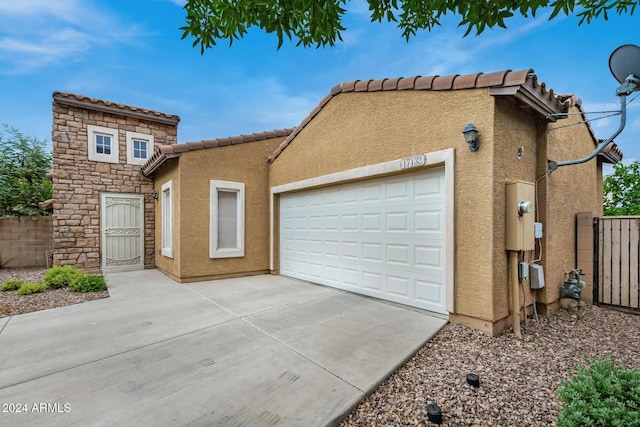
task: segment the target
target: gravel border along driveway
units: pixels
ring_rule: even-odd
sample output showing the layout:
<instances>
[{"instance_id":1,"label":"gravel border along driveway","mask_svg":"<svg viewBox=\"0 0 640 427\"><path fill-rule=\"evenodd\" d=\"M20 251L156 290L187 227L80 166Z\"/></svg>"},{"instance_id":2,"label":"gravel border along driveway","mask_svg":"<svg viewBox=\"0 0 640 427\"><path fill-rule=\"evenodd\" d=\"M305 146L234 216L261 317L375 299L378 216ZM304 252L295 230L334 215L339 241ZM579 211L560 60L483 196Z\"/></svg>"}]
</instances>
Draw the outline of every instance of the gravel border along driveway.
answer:
<instances>
[{"instance_id":1,"label":"gravel border along driveway","mask_svg":"<svg viewBox=\"0 0 640 427\"><path fill-rule=\"evenodd\" d=\"M582 363L583 358L611 357L617 362L624 361L628 367L640 369L640 316L595 306L585 306L581 320L566 310L561 310L549 319L540 317L540 322L530 319L528 327L523 328L521 340L516 340L510 330L494 338L458 324L448 324L412 358L360 404L343 422L342 426L420 426L433 425L427 422L426 405L434 400L442 407L444 426L552 426L559 413L559 401L555 393L562 381L568 379L576 364ZM476 392L466 382L466 373L477 373L480 377L480 386Z\"/></svg>"}]
</instances>

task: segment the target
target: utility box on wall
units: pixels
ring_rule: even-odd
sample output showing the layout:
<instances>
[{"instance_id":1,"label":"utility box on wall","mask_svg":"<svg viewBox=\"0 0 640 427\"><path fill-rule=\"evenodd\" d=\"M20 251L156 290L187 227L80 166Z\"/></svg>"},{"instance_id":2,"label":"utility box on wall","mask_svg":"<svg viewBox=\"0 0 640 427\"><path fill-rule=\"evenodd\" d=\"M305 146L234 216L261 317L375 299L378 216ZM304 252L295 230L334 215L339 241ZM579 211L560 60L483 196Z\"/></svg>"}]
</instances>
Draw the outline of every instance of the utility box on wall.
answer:
<instances>
[{"instance_id":1,"label":"utility box on wall","mask_svg":"<svg viewBox=\"0 0 640 427\"><path fill-rule=\"evenodd\" d=\"M518 181L506 182L506 250L519 251L534 250L535 244L534 231L535 213L535 187L533 183Z\"/></svg>"}]
</instances>

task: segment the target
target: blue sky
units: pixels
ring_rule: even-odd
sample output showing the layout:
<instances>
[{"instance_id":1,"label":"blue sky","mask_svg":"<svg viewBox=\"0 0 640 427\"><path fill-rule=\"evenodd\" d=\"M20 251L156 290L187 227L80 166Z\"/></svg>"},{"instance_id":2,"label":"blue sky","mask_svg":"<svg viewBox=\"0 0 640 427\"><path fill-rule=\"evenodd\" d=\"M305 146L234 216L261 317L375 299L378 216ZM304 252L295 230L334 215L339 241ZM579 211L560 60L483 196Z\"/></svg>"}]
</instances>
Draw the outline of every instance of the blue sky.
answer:
<instances>
[{"instance_id":1,"label":"blue sky","mask_svg":"<svg viewBox=\"0 0 640 427\"><path fill-rule=\"evenodd\" d=\"M187 142L297 126L337 82L350 80L419 75L442 75L533 68L541 81L558 93L571 93L580 97L587 112L618 109L615 91L618 84L609 72L608 59L613 49L625 43L640 44L637 28L640 12L634 17L616 16L578 27L576 17L563 17L548 21L544 12L535 19L517 18L507 22L508 29L489 30L479 36L462 37L464 30L456 28L456 17L444 17L442 27L420 33L407 43L392 24L371 24L365 1L350 2L343 42L332 48L304 49L287 42L278 50L275 36L253 31L230 47L224 42L200 56L200 49L191 47L191 40L180 40L184 16L180 0L22 0L18 1L0 0L0 121L43 139L51 139L51 96L54 91L66 91L180 115L179 142ZM640 159L640 103L639 99L629 104L628 124L616 141L625 154L625 161ZM592 122L598 138L607 138L618 125L618 117Z\"/></svg>"}]
</instances>

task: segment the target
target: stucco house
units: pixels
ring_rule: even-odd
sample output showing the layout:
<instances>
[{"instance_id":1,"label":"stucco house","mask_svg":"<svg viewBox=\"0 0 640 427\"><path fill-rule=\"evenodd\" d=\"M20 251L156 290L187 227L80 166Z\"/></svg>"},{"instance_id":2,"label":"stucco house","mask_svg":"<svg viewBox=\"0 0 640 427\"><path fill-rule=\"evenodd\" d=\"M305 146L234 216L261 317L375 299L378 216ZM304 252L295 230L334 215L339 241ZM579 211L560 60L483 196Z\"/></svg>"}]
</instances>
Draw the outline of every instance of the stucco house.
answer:
<instances>
[{"instance_id":1,"label":"stucco house","mask_svg":"<svg viewBox=\"0 0 640 427\"><path fill-rule=\"evenodd\" d=\"M523 277L515 300L518 307L530 310L535 300L540 311L549 313L558 307L563 277L577 264L576 215L581 212L602 213L602 162L617 163L623 154L613 144L593 161L547 173L547 160L579 159L591 153L599 141L584 119L579 99L571 95L558 95L539 82L532 70L357 81L337 85L296 128L181 144L175 143L179 117L66 93L54 93L54 262L88 269L157 268L181 283L256 274L281 274L439 313L453 320L496 335L512 320L510 252L520 261L536 261L544 267L545 288L532 292ZM461 133L471 123L478 131L478 148L472 151ZM511 195L530 203L524 214L511 205ZM510 230L526 219L524 240ZM543 236L533 238L533 218L543 225Z\"/></svg>"}]
</instances>

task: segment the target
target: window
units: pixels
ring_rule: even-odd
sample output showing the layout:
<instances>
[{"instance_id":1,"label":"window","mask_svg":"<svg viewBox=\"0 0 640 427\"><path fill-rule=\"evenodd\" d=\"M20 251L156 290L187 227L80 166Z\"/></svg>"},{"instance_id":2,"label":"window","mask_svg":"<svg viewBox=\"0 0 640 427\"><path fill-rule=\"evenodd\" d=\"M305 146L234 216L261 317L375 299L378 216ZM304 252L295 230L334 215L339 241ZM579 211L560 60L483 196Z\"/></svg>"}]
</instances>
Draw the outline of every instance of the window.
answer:
<instances>
[{"instance_id":1,"label":"window","mask_svg":"<svg viewBox=\"0 0 640 427\"><path fill-rule=\"evenodd\" d=\"M95 135L96 143L96 153L101 154L110 155L111 151L112 137L109 135L97 134Z\"/></svg>"},{"instance_id":2,"label":"window","mask_svg":"<svg viewBox=\"0 0 640 427\"><path fill-rule=\"evenodd\" d=\"M210 258L219 258L240 257L244 257L244 184L225 181L210 181Z\"/></svg>"},{"instance_id":3,"label":"window","mask_svg":"<svg viewBox=\"0 0 640 427\"><path fill-rule=\"evenodd\" d=\"M126 132L127 152L127 163L137 165L144 165L153 152L154 143L154 139L153 135L134 132L130 132Z\"/></svg>"},{"instance_id":4,"label":"window","mask_svg":"<svg viewBox=\"0 0 640 427\"><path fill-rule=\"evenodd\" d=\"M119 163L119 153L118 149L119 145L118 140L118 130L99 126L89 125L87 127L88 143L88 159L94 161L112 163Z\"/></svg>"},{"instance_id":5,"label":"window","mask_svg":"<svg viewBox=\"0 0 640 427\"><path fill-rule=\"evenodd\" d=\"M172 243L173 237L173 181L171 180L161 186L162 218L162 245L161 254L166 257L173 258L173 247Z\"/></svg>"},{"instance_id":6,"label":"window","mask_svg":"<svg viewBox=\"0 0 640 427\"><path fill-rule=\"evenodd\" d=\"M147 153L148 148L147 147L148 141L140 140L133 140L133 158L136 159L147 159L148 156Z\"/></svg>"}]
</instances>

